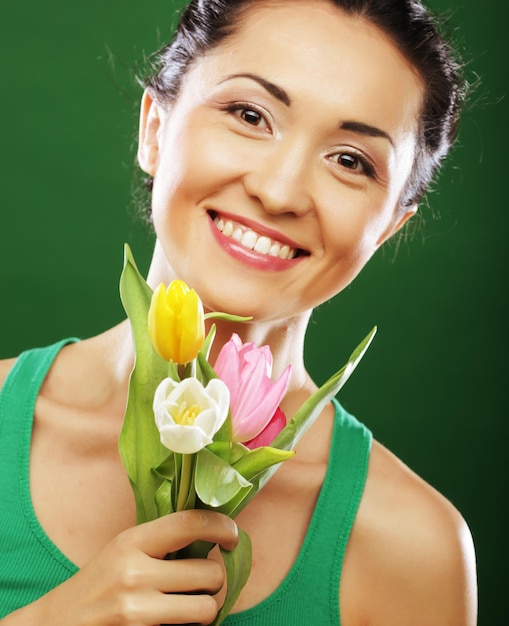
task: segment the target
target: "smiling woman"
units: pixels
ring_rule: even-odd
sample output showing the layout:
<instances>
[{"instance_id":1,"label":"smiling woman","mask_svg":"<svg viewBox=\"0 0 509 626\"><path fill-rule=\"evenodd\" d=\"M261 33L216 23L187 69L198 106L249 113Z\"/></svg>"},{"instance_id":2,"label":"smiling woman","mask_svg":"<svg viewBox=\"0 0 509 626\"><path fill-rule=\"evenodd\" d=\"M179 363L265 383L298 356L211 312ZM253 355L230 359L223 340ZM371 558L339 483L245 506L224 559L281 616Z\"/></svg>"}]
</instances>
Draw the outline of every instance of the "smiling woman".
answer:
<instances>
[{"instance_id":1,"label":"smiling woman","mask_svg":"<svg viewBox=\"0 0 509 626\"><path fill-rule=\"evenodd\" d=\"M418 120L423 98L421 79L398 49L379 36L377 28L353 15L332 21L338 10L328 3L305 3L297 13L285 6L257 7L239 27L234 40L213 49L189 70L175 103L165 107L154 90L147 91L143 102L139 160L142 168L154 178L152 215L162 252L179 276L185 274L211 309L225 308L241 315L253 314L257 320L294 316L311 309L341 290L354 278L379 246L412 216L417 206L400 202L411 171L418 137ZM280 248L277 257L254 249L267 247L267 239ZM232 298L217 290L216 283L226 281ZM278 36L280 19L289 25L284 37ZM279 270L268 283L262 269ZM150 280L159 280L152 265ZM267 42L259 52L259 41L264 37ZM337 85L349 85L349 89L338 90ZM178 145L180 159L173 159ZM354 59L347 53L356 48Z\"/></svg>"},{"instance_id":2,"label":"smiling woman","mask_svg":"<svg viewBox=\"0 0 509 626\"><path fill-rule=\"evenodd\" d=\"M291 417L318 389L304 367L304 338L311 311L351 283L382 244L395 235L416 212L422 196L453 141L464 87L455 57L423 7L413 0L193 0L183 15L174 40L160 51L157 70L148 82L141 102L138 163L151 180L151 216L157 241L146 281L153 288L180 279L197 291L206 310L253 317L249 324L219 318L211 358L221 372L221 346L263 345L271 347L273 376L287 389L276 414ZM144 624L212 623L225 597L225 576L215 548L207 559L166 560L164 556L200 539L230 550L237 544L236 524L219 512L185 511L135 526L134 498L116 448L135 354L128 320L86 341L67 340L2 363L0 487L8 496L0 507L0 543L13 547L0 563L0 624ZM477 617L473 544L465 521L452 505L372 438L370 431L335 402L325 405L291 457L237 517L254 544L251 575L224 624L371 626L474 626ZM181 425L182 414L174 412L172 386L157 397L156 418L174 433ZM239 424L245 417L237 394L231 391ZM266 385L269 366L259 379Z\"/></svg>"}]
</instances>

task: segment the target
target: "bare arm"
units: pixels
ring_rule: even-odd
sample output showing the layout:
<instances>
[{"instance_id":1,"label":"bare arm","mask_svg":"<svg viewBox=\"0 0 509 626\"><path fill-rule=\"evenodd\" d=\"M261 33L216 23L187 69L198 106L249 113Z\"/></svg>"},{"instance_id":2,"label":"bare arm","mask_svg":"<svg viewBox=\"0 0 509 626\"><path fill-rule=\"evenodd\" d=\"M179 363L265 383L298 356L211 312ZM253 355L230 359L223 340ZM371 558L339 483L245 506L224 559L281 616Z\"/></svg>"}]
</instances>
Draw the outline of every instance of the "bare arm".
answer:
<instances>
[{"instance_id":1,"label":"bare arm","mask_svg":"<svg viewBox=\"0 0 509 626\"><path fill-rule=\"evenodd\" d=\"M227 549L232 549L237 543L236 525L232 520L220 514L206 511L184 511L126 530L106 546L99 554L74 576L32 604L20 609L0 620L1 626L13 626L31 624L35 626L107 626L151 626L155 624L185 624L192 623L207 624L213 621L219 608L213 596L224 584L223 568L215 561L204 559L195 559L171 561L164 560L165 554L179 549L198 539L218 543Z\"/></svg>"},{"instance_id":2,"label":"bare arm","mask_svg":"<svg viewBox=\"0 0 509 626\"><path fill-rule=\"evenodd\" d=\"M379 444L375 444L371 459L367 485L347 551L341 590L342 624L346 626L467 626L477 626L477 597L475 555L471 534L464 520L452 504L418 477Z\"/></svg>"},{"instance_id":3,"label":"bare arm","mask_svg":"<svg viewBox=\"0 0 509 626\"><path fill-rule=\"evenodd\" d=\"M389 586L385 586L386 600L372 621L373 626L402 626L408 624L415 626L477 626L477 598L474 549L470 532L464 520L450 504L444 502L444 510L433 512L415 509L412 515L420 516L420 520L415 520L407 526L399 528L399 537L392 543L392 554L386 553ZM386 548L391 546L390 540Z\"/></svg>"}]
</instances>

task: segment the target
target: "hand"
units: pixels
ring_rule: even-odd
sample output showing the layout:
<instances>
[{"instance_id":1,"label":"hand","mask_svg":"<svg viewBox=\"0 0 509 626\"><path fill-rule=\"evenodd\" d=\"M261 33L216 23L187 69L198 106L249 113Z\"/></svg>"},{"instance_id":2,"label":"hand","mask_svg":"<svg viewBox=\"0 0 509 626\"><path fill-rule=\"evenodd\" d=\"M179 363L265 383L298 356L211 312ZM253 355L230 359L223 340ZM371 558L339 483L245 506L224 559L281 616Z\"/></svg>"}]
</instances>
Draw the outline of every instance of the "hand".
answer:
<instances>
[{"instance_id":1,"label":"hand","mask_svg":"<svg viewBox=\"0 0 509 626\"><path fill-rule=\"evenodd\" d=\"M213 596L223 585L225 577L222 566L213 560L199 559L163 560L166 554L180 549L197 540L202 540L220 544L224 549L233 549L238 541L237 528L233 520L219 513L193 510L175 513L125 531L115 538L93 559L74 576L34 603L0 620L2 626L31 623L41 626L150 626L162 624L211 624L220 608Z\"/></svg>"}]
</instances>

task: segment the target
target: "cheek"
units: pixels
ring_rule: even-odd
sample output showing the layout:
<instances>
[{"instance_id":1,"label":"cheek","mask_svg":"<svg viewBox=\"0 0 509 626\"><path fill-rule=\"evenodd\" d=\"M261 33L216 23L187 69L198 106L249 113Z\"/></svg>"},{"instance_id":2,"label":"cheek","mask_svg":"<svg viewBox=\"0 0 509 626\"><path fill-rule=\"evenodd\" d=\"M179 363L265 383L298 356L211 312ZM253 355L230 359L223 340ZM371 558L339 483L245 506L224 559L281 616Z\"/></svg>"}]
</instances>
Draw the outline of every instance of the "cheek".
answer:
<instances>
[{"instance_id":1,"label":"cheek","mask_svg":"<svg viewBox=\"0 0 509 626\"><path fill-rule=\"evenodd\" d=\"M161 211L167 211L175 203L188 201L199 202L239 175L239 159L234 157L225 142L215 138L214 133L202 133L189 131L180 133L165 143L154 182L153 195L153 210L154 216Z\"/></svg>"},{"instance_id":2,"label":"cheek","mask_svg":"<svg viewBox=\"0 0 509 626\"><path fill-rule=\"evenodd\" d=\"M358 191L354 191L349 199L345 193L340 201L335 204L332 209L328 210L325 218L322 222L321 227L331 251L336 251L336 255L361 259L372 255L378 247L378 241L382 233L389 223L389 211L383 208L377 207L378 203L376 198L366 196L362 200Z\"/></svg>"},{"instance_id":3,"label":"cheek","mask_svg":"<svg viewBox=\"0 0 509 626\"><path fill-rule=\"evenodd\" d=\"M193 160L188 161L182 152L177 159L165 159L161 161L154 180L152 195L152 214L155 230L158 235L160 228L167 228L177 229L185 227L191 204L196 204L201 194L201 189L204 182L201 170Z\"/></svg>"},{"instance_id":4,"label":"cheek","mask_svg":"<svg viewBox=\"0 0 509 626\"><path fill-rule=\"evenodd\" d=\"M330 275L328 279L334 285L331 293L327 294L329 297L342 290L356 278L378 249L381 243L380 239L390 223L389 215L393 212L380 210L380 213L373 215L373 211L368 210L371 204L357 204L341 212L341 216L324 224L323 227L328 234L324 242L328 248L325 252L327 256Z\"/></svg>"}]
</instances>

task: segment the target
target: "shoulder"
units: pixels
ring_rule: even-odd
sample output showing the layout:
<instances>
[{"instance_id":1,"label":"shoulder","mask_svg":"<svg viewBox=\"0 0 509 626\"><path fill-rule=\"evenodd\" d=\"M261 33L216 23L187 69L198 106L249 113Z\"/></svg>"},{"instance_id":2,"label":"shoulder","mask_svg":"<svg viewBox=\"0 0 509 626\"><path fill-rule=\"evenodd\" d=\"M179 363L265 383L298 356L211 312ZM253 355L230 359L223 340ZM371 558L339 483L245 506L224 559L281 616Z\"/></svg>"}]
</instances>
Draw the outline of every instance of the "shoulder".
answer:
<instances>
[{"instance_id":1,"label":"shoulder","mask_svg":"<svg viewBox=\"0 0 509 626\"><path fill-rule=\"evenodd\" d=\"M53 345L38 347L43 351L52 350L54 355L42 384L39 396L44 397L61 404L80 405L88 406L92 396L97 392L107 394L113 379L117 379L117 372L120 368L119 361L121 353L119 346L119 332L116 327L99 335L81 341L63 340L56 353ZM18 357L0 360L0 390L15 363ZM123 358L122 362L130 360ZM127 364L124 369L129 369Z\"/></svg>"},{"instance_id":2,"label":"shoulder","mask_svg":"<svg viewBox=\"0 0 509 626\"><path fill-rule=\"evenodd\" d=\"M12 358L0 359L0 390L2 389L11 371L20 357L21 355ZM71 344L62 349L56 354L54 359L51 364L50 373L45 378L50 378L55 370L61 369L65 372L68 368L68 364L61 368L60 364L62 360L62 355L67 352L67 348L71 348L73 344ZM45 354L45 351L53 348L53 346L50 345L46 346L38 346L34 348L34 352L38 351L42 354Z\"/></svg>"},{"instance_id":3,"label":"shoulder","mask_svg":"<svg viewBox=\"0 0 509 626\"><path fill-rule=\"evenodd\" d=\"M1 390L5 381L15 362L17 358L10 358L6 359L0 359L0 389Z\"/></svg>"},{"instance_id":4,"label":"shoulder","mask_svg":"<svg viewBox=\"0 0 509 626\"><path fill-rule=\"evenodd\" d=\"M465 521L455 507L432 487L420 478L378 442L374 441L365 491L354 527L345 563L357 583L362 579L364 591L372 599L365 608L365 624L398 626L411 623L415 626L442 625L473 626L476 622L476 590L474 549L470 532Z\"/></svg>"}]
</instances>

